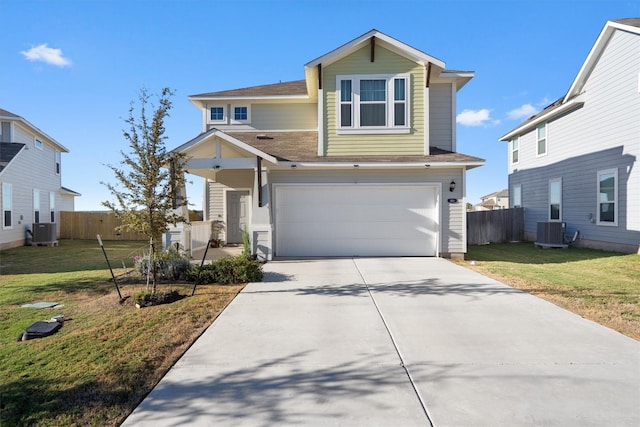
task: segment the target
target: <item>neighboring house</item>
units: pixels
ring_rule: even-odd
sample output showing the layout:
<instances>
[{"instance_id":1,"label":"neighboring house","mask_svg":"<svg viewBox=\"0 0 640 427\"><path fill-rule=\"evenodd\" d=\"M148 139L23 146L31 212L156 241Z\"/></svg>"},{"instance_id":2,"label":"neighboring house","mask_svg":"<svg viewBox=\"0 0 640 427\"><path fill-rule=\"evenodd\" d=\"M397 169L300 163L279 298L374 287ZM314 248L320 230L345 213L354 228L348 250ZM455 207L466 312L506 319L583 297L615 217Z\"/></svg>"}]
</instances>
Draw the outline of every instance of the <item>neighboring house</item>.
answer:
<instances>
[{"instance_id":1,"label":"neighboring house","mask_svg":"<svg viewBox=\"0 0 640 427\"><path fill-rule=\"evenodd\" d=\"M456 152L456 93L474 76L473 72L446 70L444 62L377 31L373 30L306 64L304 80L194 95L188 98L202 113L202 134L174 150L190 157L186 170L205 179L204 219L222 224L221 241L240 244L243 230L248 231L254 254L261 259L270 259L274 256L426 256L463 257L466 250L465 178L467 170L484 164L484 160Z\"/></svg>"},{"instance_id":2,"label":"neighboring house","mask_svg":"<svg viewBox=\"0 0 640 427\"><path fill-rule=\"evenodd\" d=\"M74 197L80 194L61 186L61 154L69 152L65 147L23 118L0 108L0 184L2 215L2 226L0 230L0 250L25 245L27 230L32 230L33 223L59 223L59 211L72 211L74 207ZM60 227L56 227L58 233Z\"/></svg>"},{"instance_id":3,"label":"neighboring house","mask_svg":"<svg viewBox=\"0 0 640 427\"><path fill-rule=\"evenodd\" d=\"M638 253L640 246L640 129L640 18L609 21L604 27L566 95L503 136L500 141L508 141L510 205L525 207L525 232L529 240L535 240L538 222L565 222L567 234L580 233L579 245L625 252Z\"/></svg>"},{"instance_id":4,"label":"neighboring house","mask_svg":"<svg viewBox=\"0 0 640 427\"><path fill-rule=\"evenodd\" d=\"M509 193L507 188L498 192L494 192L489 194L482 197L480 203L475 205L472 210L479 211L485 211L492 210L505 209L509 207Z\"/></svg>"}]
</instances>

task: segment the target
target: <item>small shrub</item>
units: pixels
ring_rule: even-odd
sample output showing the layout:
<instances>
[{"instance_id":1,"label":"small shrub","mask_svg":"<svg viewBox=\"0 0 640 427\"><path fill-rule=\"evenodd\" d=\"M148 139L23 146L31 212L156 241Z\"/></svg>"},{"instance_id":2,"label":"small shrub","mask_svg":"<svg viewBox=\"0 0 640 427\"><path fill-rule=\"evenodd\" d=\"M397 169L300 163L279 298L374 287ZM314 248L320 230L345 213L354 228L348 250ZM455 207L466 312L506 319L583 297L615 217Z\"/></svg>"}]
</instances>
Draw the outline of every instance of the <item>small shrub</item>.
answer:
<instances>
[{"instance_id":1,"label":"small shrub","mask_svg":"<svg viewBox=\"0 0 640 427\"><path fill-rule=\"evenodd\" d=\"M250 238L249 233L245 227L242 231L243 249L242 255L246 257L247 258L251 258L252 254L250 242Z\"/></svg>"},{"instance_id":2,"label":"small shrub","mask_svg":"<svg viewBox=\"0 0 640 427\"><path fill-rule=\"evenodd\" d=\"M203 284L209 284L216 283L215 274L215 264L208 264L201 267L203 268L194 267L187 271L186 276L186 280L192 282Z\"/></svg>"},{"instance_id":3,"label":"small shrub","mask_svg":"<svg viewBox=\"0 0 640 427\"><path fill-rule=\"evenodd\" d=\"M263 276L262 265L257 261L250 259L243 255L239 255L234 257L227 257L219 259L208 265L203 266L201 269L196 268L191 270L187 276L188 280L204 284L210 283L227 284L232 284L262 281Z\"/></svg>"},{"instance_id":4,"label":"small shrub","mask_svg":"<svg viewBox=\"0 0 640 427\"><path fill-rule=\"evenodd\" d=\"M189 259L185 254L180 253L179 249L172 245L160 254L156 262L156 273L158 278L169 280L180 280L185 278L190 267ZM141 256L134 257L134 270L144 276L148 274L151 263L150 259L151 257L149 253L146 253Z\"/></svg>"}]
</instances>

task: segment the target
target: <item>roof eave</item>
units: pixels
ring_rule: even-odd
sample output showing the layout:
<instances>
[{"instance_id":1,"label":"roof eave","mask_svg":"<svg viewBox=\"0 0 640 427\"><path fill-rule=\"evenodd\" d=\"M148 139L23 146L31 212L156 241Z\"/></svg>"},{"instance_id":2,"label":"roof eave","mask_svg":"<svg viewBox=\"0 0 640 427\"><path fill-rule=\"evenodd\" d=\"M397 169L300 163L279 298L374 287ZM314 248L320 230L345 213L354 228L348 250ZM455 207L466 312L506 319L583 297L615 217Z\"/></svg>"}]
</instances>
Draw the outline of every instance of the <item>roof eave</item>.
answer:
<instances>
[{"instance_id":1,"label":"roof eave","mask_svg":"<svg viewBox=\"0 0 640 427\"><path fill-rule=\"evenodd\" d=\"M305 64L305 69L314 68L319 64L326 66L343 58L355 51L366 45L366 44L371 37L376 37L376 42L381 46L419 63L424 64L430 63L442 69L445 69L445 63L439 59L425 53L374 29L331 51Z\"/></svg>"},{"instance_id":2,"label":"roof eave","mask_svg":"<svg viewBox=\"0 0 640 427\"><path fill-rule=\"evenodd\" d=\"M213 137L217 137L249 153L260 157L274 164L278 164L278 160L273 156L255 148L215 128L213 128L191 140L172 150L174 152L184 153L191 148Z\"/></svg>"},{"instance_id":3,"label":"roof eave","mask_svg":"<svg viewBox=\"0 0 640 427\"><path fill-rule=\"evenodd\" d=\"M545 114L542 114L533 120L526 122L499 138L499 141L507 141L532 129L541 123L549 120L566 113L574 109L580 108L584 105L584 101L582 97L575 97L574 99L570 100L559 107Z\"/></svg>"},{"instance_id":4,"label":"roof eave","mask_svg":"<svg viewBox=\"0 0 640 427\"><path fill-rule=\"evenodd\" d=\"M9 121L20 122L29 128L33 131L40 134L45 138L60 151L67 153L70 151L68 149L53 138L32 124L21 116L0 116L0 120Z\"/></svg>"},{"instance_id":5,"label":"roof eave","mask_svg":"<svg viewBox=\"0 0 640 427\"><path fill-rule=\"evenodd\" d=\"M472 71L450 71L444 70L438 77L435 81L442 79L446 79L448 80L453 79L456 83L456 91L458 91L464 87L476 74Z\"/></svg>"},{"instance_id":6,"label":"roof eave","mask_svg":"<svg viewBox=\"0 0 640 427\"><path fill-rule=\"evenodd\" d=\"M598 37L572 84L564 99L564 102L580 94L585 84L595 65L599 59L609 40L616 30L620 30L638 34L640 34L640 28L635 26L613 21L608 21Z\"/></svg>"},{"instance_id":7,"label":"roof eave","mask_svg":"<svg viewBox=\"0 0 640 427\"><path fill-rule=\"evenodd\" d=\"M298 167L320 168L318 167L331 168L409 168L445 168L458 167L473 168L485 165L485 161L460 161L438 162L431 162L427 161L419 162L387 162L383 163L379 162L362 162L354 160L349 162L321 161L280 161L278 166L291 167L293 166Z\"/></svg>"}]
</instances>

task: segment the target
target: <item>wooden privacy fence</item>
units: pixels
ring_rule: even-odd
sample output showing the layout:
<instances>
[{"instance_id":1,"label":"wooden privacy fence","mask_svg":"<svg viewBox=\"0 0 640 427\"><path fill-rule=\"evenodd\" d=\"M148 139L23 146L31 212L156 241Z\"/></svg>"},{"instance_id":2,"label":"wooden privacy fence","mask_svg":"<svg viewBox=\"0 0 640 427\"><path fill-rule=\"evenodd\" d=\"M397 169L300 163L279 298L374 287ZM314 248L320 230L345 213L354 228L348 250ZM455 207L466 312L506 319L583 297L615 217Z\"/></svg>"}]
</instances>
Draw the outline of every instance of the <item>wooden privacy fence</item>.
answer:
<instances>
[{"instance_id":1,"label":"wooden privacy fence","mask_svg":"<svg viewBox=\"0 0 640 427\"><path fill-rule=\"evenodd\" d=\"M473 244L498 243L520 241L524 240L524 208L513 208L511 209L506 209L487 211L475 211L467 212L467 244Z\"/></svg>"},{"instance_id":2,"label":"wooden privacy fence","mask_svg":"<svg viewBox=\"0 0 640 427\"><path fill-rule=\"evenodd\" d=\"M100 234L103 240L147 240L147 237L139 233L133 232L120 232L116 231L116 227L120 225L121 221L117 219L113 213L107 212L60 212L59 233L61 239L96 239L96 235Z\"/></svg>"}]
</instances>

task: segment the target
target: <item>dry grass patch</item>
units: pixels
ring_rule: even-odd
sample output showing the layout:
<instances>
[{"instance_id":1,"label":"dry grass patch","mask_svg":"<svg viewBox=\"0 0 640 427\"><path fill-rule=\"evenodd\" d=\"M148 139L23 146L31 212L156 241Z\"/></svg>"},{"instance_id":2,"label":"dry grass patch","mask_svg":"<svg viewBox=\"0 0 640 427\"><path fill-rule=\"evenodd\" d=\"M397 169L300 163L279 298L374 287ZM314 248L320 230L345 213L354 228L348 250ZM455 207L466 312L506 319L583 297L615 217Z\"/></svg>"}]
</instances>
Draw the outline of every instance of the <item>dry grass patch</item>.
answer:
<instances>
[{"instance_id":1,"label":"dry grass patch","mask_svg":"<svg viewBox=\"0 0 640 427\"><path fill-rule=\"evenodd\" d=\"M198 287L196 294L172 303L139 309L134 307L134 295L144 289L144 285L123 284L120 288L126 301L120 302L105 262L96 242L61 241L60 248L20 248L0 253L4 272L0 278L0 425L69 426L118 426L184 352L203 332L242 289L242 285L204 285ZM64 326L54 336L22 342L17 340L24 329L32 323L59 314L66 316ZM118 248L111 251L114 259L121 259L130 266L141 242L117 242ZM22 304L37 301L54 301L65 305L63 309L44 309L22 308ZM45 259L55 258L62 263L62 273L54 273L51 265L39 266L38 255ZM159 290L176 289L190 296L192 285L162 284ZM65 250L76 259L68 263L61 255ZM126 269L117 269L119 275Z\"/></svg>"},{"instance_id":2,"label":"dry grass patch","mask_svg":"<svg viewBox=\"0 0 640 427\"><path fill-rule=\"evenodd\" d=\"M497 244L477 246L470 246L466 259L461 264L512 286L540 297L568 310L636 339L640 341L640 255L628 255L578 248L572 248L568 250L556 249L536 249L532 243L519 243L517 244Z\"/></svg>"}]
</instances>

